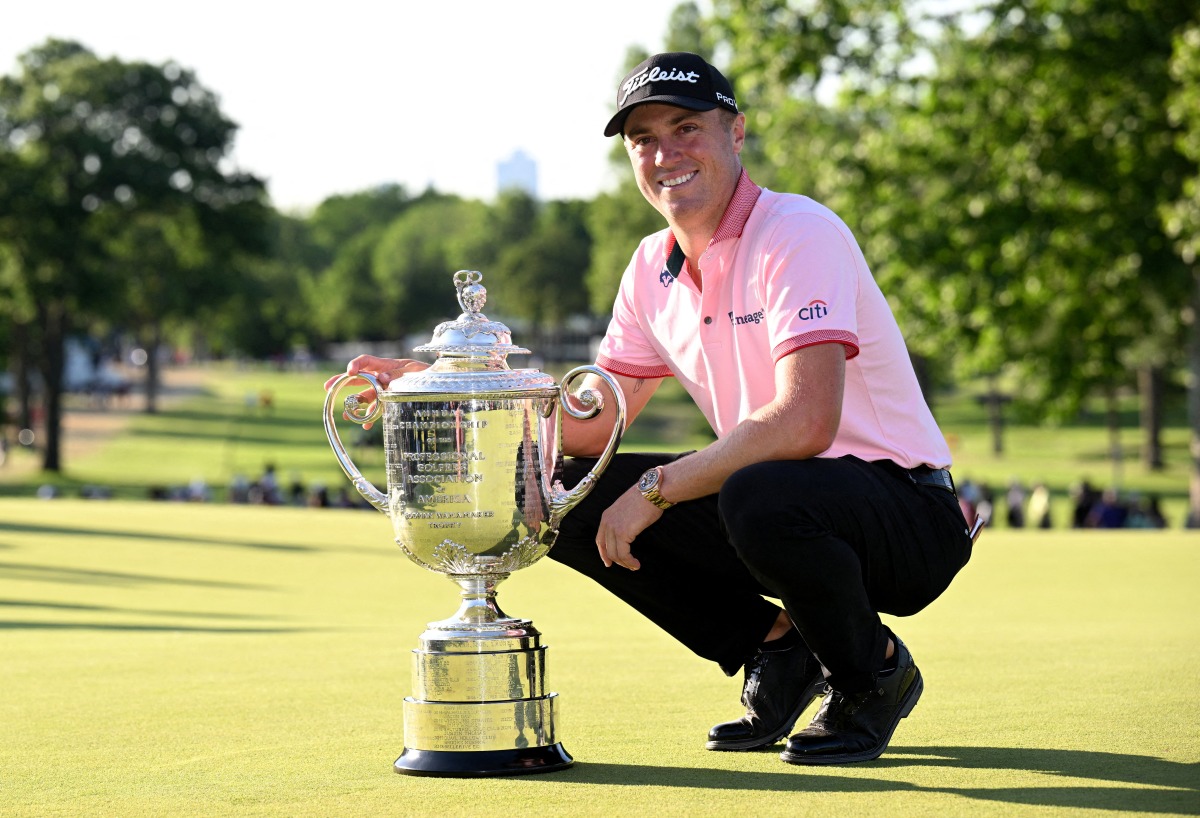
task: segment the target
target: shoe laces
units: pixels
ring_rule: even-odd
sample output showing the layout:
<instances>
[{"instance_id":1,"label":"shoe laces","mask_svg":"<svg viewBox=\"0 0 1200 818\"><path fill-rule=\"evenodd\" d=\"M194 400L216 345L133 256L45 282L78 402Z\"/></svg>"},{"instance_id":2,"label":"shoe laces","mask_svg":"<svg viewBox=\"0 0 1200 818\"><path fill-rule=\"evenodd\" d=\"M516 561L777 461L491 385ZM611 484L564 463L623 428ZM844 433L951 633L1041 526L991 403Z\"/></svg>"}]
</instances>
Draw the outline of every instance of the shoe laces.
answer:
<instances>
[{"instance_id":1,"label":"shoe laces","mask_svg":"<svg viewBox=\"0 0 1200 818\"><path fill-rule=\"evenodd\" d=\"M825 696L814 719L814 722L834 723L841 722L851 719L859 710L871 700L882 695L883 691L879 689L874 689L862 693L847 695L833 688L827 683L824 688Z\"/></svg>"},{"instance_id":2,"label":"shoe laces","mask_svg":"<svg viewBox=\"0 0 1200 818\"><path fill-rule=\"evenodd\" d=\"M742 696L742 704L748 708L752 707L751 703L757 694L761 681L761 677L768 660L766 655L758 651L746 666L746 673Z\"/></svg>"}]
</instances>

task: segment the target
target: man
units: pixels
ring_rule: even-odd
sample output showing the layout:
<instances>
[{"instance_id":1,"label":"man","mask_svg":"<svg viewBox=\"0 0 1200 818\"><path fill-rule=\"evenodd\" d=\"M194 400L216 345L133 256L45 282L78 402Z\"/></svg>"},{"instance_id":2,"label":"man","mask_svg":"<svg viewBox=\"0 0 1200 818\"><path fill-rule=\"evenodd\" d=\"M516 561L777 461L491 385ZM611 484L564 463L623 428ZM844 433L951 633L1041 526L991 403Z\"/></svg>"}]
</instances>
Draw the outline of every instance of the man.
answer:
<instances>
[{"instance_id":1,"label":"man","mask_svg":"<svg viewBox=\"0 0 1200 818\"><path fill-rule=\"evenodd\" d=\"M788 738L781 759L798 764L842 763L877 758L921 694L924 683L908 649L881 621L878 614L911 615L935 600L969 558L972 544L949 475L950 453L918 388L901 334L850 231L831 211L806 198L756 187L740 164L746 124L729 82L700 56L679 52L652 56L623 78L605 135L622 135L641 193L667 221L667 228L643 240L623 277L611 322L596 361L621 384L631 424L665 376L677 377L718 433L715 443L690 454L617 454L588 498L566 516L550 556L599 582L702 657L713 660L730 676L743 668L745 716L711 728L706 746L714 750L744 750L771 745L786 736L814 697L825 696L810 725ZM609 423L565 422L566 484L574 484L604 447ZM375 371L389 380L422 364L363 357L351 362L348 372Z\"/></svg>"}]
</instances>

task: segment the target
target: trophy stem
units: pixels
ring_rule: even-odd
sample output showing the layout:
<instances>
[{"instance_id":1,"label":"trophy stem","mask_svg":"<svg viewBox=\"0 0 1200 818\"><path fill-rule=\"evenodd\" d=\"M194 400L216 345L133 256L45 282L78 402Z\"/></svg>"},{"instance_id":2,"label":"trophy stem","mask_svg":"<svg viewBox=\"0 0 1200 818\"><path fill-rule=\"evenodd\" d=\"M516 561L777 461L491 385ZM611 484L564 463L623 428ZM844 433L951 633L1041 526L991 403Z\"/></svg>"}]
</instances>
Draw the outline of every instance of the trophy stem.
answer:
<instances>
[{"instance_id":1,"label":"trophy stem","mask_svg":"<svg viewBox=\"0 0 1200 818\"><path fill-rule=\"evenodd\" d=\"M506 630L531 625L528 621L509 617L499 607L496 598L496 586L508 577L507 573L484 575L451 575L450 577L460 588L461 603L455 615L448 619L428 624L431 630Z\"/></svg>"}]
</instances>

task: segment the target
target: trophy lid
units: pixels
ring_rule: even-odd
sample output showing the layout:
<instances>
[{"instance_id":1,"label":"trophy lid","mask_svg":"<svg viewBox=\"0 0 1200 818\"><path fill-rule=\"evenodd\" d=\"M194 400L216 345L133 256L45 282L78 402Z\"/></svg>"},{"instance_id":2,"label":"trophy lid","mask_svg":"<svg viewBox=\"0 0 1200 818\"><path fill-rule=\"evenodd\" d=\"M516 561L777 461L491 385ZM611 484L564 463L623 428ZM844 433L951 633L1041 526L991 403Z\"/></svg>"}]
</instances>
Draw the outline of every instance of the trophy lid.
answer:
<instances>
[{"instance_id":1,"label":"trophy lid","mask_svg":"<svg viewBox=\"0 0 1200 818\"><path fill-rule=\"evenodd\" d=\"M511 331L503 323L489 320L481 311L486 302L487 290L481 285L482 275L479 271L459 270L453 277L462 314L456 320L443 322L436 327L430 343L414 348L419 352L435 352L439 359L443 357L497 359L503 360L508 354L528 354L530 350L511 344Z\"/></svg>"},{"instance_id":2,"label":"trophy lid","mask_svg":"<svg viewBox=\"0 0 1200 818\"><path fill-rule=\"evenodd\" d=\"M480 283L483 275L477 271L460 270L453 275L462 313L457 319L438 324L430 342L414 349L419 352L435 352L437 358L428 369L407 373L389 384L383 399L400 400L407 396L434 396L525 393L532 391L538 394L554 387L556 380L536 369L510 369L506 360L509 354L529 354L530 350L512 344L510 330L502 323L488 319L481 311L486 301L486 290Z\"/></svg>"}]
</instances>

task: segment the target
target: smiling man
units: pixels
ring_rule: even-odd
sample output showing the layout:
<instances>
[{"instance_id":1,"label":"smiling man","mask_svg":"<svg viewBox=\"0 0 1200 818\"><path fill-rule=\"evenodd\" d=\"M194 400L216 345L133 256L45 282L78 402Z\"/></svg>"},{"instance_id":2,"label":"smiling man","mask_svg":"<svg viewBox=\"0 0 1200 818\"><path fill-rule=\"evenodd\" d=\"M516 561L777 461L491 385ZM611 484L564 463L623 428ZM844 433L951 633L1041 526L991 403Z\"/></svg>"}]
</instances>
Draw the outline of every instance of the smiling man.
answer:
<instances>
[{"instance_id":1,"label":"smiling man","mask_svg":"<svg viewBox=\"0 0 1200 818\"><path fill-rule=\"evenodd\" d=\"M744 670L743 717L711 728L706 745L711 750L748 750L783 740L813 698L825 697L810 725L788 738L781 758L795 764L824 764L876 759L923 692L923 679L905 645L880 621L879 612L911 616L938 597L970 556L973 540L956 502L948 448L920 392L901 334L850 230L833 212L804 196L771 192L755 185L740 163L746 124L729 81L699 55L678 52L654 55L623 78L605 136L622 136L639 189L668 225L642 241L623 277L597 363L615 376L625 392L631 424L665 377L676 377L710 421L718 440L689 454L617 454L591 495L565 519L551 557L598 581L700 656L713 660L729 675ZM581 475L602 448L604 423L568 424L563 431L569 471Z\"/></svg>"}]
</instances>

